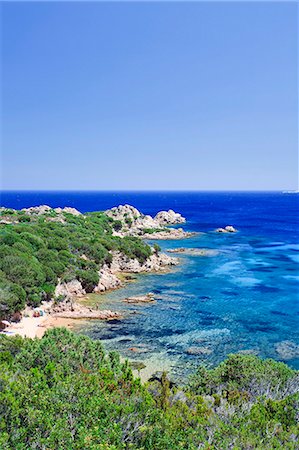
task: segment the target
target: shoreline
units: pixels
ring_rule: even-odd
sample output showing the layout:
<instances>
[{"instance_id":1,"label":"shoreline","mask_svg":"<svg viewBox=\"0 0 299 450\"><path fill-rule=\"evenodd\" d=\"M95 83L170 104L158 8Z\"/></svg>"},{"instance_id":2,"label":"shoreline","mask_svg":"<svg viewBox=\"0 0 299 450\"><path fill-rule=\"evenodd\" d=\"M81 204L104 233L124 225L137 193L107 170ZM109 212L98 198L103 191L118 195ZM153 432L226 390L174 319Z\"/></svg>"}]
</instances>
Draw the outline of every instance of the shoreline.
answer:
<instances>
[{"instance_id":1,"label":"shoreline","mask_svg":"<svg viewBox=\"0 0 299 450\"><path fill-rule=\"evenodd\" d=\"M4 330L0 331L0 335L14 336L16 335L29 338L42 338L46 331L51 328L64 327L71 330L81 327L82 324L90 321L91 320L101 320L108 321L115 318L113 316L104 318L96 317L83 317L75 316L63 317L63 312L59 313L54 311L50 312L53 306L54 301L51 301L42 303L39 308L34 308L26 307L23 312L23 316L19 322L12 322ZM142 275L150 273L148 272L144 272L134 273L126 271L116 273L116 275L122 283L119 286L105 290L104 292L97 292L91 293L99 296L103 296L117 290L126 288L126 285L136 281L136 275ZM85 303L88 299L88 294L82 295L78 295L74 297L74 304L83 310L86 308ZM158 271L153 270L151 273L161 274L162 275L169 272L177 266L162 268ZM35 309L43 310L43 315L38 317L33 316ZM92 308L92 311L105 314L106 310L96 309ZM119 314L115 311L109 311L113 314ZM127 297L124 293L124 302Z\"/></svg>"},{"instance_id":2,"label":"shoreline","mask_svg":"<svg viewBox=\"0 0 299 450\"><path fill-rule=\"evenodd\" d=\"M15 323L11 323L1 334L5 336L16 336L16 335L33 339L36 338L42 338L45 333L48 329L59 327L64 327L68 329L73 329L76 322L85 320L83 319L71 319L56 317L50 314L46 314L45 316L37 317L23 317L19 322Z\"/></svg>"}]
</instances>

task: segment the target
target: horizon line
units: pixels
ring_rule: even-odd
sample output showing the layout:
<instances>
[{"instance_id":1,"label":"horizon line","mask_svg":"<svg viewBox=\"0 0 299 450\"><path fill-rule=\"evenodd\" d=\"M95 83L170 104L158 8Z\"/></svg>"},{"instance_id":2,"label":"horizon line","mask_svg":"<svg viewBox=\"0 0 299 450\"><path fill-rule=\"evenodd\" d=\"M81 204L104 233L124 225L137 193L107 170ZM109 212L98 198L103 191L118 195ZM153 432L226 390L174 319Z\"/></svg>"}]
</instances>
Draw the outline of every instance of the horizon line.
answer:
<instances>
[{"instance_id":1,"label":"horizon line","mask_svg":"<svg viewBox=\"0 0 299 450\"><path fill-rule=\"evenodd\" d=\"M72 192L77 193L81 192L92 193L98 193L102 192L113 193L135 193L139 192L141 193L164 192L174 193L199 192L247 192L297 192L299 188L295 189L290 189L286 188L284 189L219 189L155 189L122 189L118 190L110 189L39 189L0 189L0 193L9 193L7 192L16 193L28 192L33 193L50 193Z\"/></svg>"}]
</instances>

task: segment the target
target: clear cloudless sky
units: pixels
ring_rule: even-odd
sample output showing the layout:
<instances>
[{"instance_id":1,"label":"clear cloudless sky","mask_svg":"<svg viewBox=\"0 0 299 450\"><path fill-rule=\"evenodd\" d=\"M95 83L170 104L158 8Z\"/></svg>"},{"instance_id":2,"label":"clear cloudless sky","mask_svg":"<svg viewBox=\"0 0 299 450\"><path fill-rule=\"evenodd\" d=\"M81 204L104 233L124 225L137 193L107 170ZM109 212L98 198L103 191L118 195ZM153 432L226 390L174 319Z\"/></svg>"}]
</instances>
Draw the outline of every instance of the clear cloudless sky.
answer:
<instances>
[{"instance_id":1,"label":"clear cloudless sky","mask_svg":"<svg viewBox=\"0 0 299 450\"><path fill-rule=\"evenodd\" d=\"M297 147L297 4L285 2L231 2L97 3L29 3L2 2L2 62L3 122L1 189L152 190L268 190L297 189L298 164Z\"/></svg>"}]
</instances>

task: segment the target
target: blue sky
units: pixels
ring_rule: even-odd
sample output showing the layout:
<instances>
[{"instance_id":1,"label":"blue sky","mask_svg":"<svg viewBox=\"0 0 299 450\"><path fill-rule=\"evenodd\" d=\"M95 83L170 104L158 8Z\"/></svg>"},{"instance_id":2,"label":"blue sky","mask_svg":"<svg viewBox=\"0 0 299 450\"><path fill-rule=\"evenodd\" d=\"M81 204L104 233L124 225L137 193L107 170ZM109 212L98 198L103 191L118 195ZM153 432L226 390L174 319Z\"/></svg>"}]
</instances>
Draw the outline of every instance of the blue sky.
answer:
<instances>
[{"instance_id":1,"label":"blue sky","mask_svg":"<svg viewBox=\"0 0 299 450\"><path fill-rule=\"evenodd\" d=\"M212 3L14 3L2 3L3 40L2 44L3 88L3 112L2 189L46 189L137 190L168 189L181 190L264 190L297 189L298 168L297 147L297 52L296 45L297 7L296 3Z\"/></svg>"}]
</instances>

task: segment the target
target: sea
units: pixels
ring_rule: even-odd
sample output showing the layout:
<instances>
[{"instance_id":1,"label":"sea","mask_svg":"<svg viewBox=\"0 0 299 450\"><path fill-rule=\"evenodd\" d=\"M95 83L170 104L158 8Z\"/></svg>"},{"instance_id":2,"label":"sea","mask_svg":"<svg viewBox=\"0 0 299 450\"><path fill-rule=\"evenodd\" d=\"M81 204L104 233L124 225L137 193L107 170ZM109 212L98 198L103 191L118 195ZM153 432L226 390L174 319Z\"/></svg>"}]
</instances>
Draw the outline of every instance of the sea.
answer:
<instances>
[{"instance_id":1,"label":"sea","mask_svg":"<svg viewBox=\"0 0 299 450\"><path fill-rule=\"evenodd\" d=\"M119 351L121 356L135 362L149 371L168 370L173 376L186 377L200 365L212 367L219 363L229 354L238 352L252 354L284 362L299 370L299 195L294 193L270 192L28 192L1 192L1 206L19 208L45 204L55 207L72 206L83 212L104 210L120 204L131 204L146 214L155 215L158 211L172 209L181 214L187 219L183 229L199 233L189 239L169 241L157 241L163 251L180 247L210 250L206 255L178 254L180 261L178 266L164 274L139 274L123 288L104 295L90 295L90 302L122 313L123 319L106 322L89 321L80 327L80 332L102 341L106 349ZM124 297L143 295L152 291L156 301L149 304L139 305L124 303ZM216 234L215 228L231 225L238 229L237 233Z\"/></svg>"}]
</instances>

